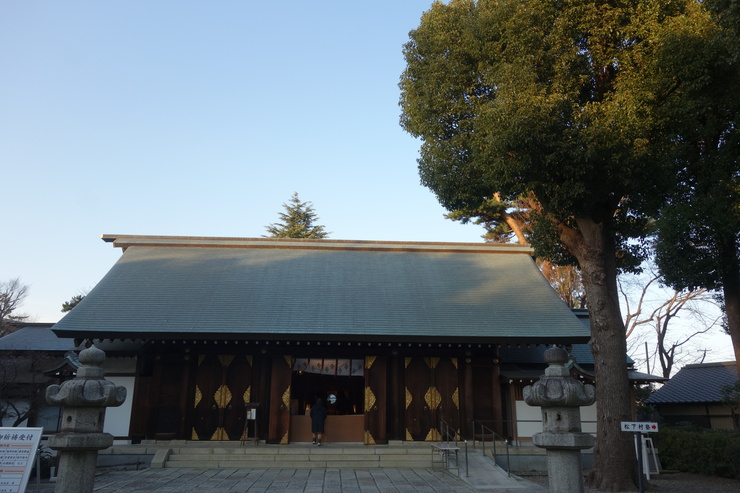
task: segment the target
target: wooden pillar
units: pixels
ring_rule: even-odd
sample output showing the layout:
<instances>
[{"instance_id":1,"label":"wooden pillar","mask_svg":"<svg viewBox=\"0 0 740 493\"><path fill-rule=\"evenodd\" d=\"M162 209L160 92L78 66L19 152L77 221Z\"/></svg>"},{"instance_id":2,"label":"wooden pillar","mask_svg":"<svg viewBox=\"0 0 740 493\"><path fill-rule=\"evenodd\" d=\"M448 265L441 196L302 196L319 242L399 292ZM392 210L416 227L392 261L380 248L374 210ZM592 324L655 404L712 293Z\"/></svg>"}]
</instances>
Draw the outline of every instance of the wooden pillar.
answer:
<instances>
[{"instance_id":1,"label":"wooden pillar","mask_svg":"<svg viewBox=\"0 0 740 493\"><path fill-rule=\"evenodd\" d=\"M269 422L267 442L270 443L289 444L291 384L292 374L292 356L273 356L272 363L270 393Z\"/></svg>"},{"instance_id":2,"label":"wooden pillar","mask_svg":"<svg viewBox=\"0 0 740 493\"><path fill-rule=\"evenodd\" d=\"M473 369L470 358L466 357L462 376L463 380L462 386L463 390L463 395L461 415L462 414L461 433L464 438L474 438L474 431L472 423L475 418L474 413L475 407L474 398L475 392L473 382Z\"/></svg>"},{"instance_id":3,"label":"wooden pillar","mask_svg":"<svg viewBox=\"0 0 740 493\"><path fill-rule=\"evenodd\" d=\"M405 397L403 357L399 356L395 350L388 363L389 382L388 399L386 407L387 411L386 426L389 439L396 440L405 440Z\"/></svg>"},{"instance_id":4,"label":"wooden pillar","mask_svg":"<svg viewBox=\"0 0 740 493\"><path fill-rule=\"evenodd\" d=\"M504 400L502 391L500 369L500 360L494 357L492 369L492 394L493 398L492 403L492 410L494 422L494 426L493 428L496 434L503 437L507 436L506 432L507 430L504 421Z\"/></svg>"}]
</instances>

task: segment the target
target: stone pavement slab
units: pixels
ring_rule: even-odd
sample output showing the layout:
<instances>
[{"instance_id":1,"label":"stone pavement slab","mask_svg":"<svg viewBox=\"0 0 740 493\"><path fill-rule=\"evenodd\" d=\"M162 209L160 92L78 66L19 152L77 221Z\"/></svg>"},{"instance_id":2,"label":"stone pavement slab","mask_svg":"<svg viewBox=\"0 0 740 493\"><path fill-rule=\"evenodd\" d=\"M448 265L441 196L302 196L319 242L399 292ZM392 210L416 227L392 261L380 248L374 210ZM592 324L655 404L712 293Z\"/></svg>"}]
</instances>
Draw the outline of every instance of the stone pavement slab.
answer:
<instances>
[{"instance_id":1,"label":"stone pavement slab","mask_svg":"<svg viewBox=\"0 0 740 493\"><path fill-rule=\"evenodd\" d=\"M295 493L468 493L486 491L500 493L518 493L544 491L540 486L522 480L500 481L477 479L475 484L439 469L188 469L166 468L131 471L112 470L99 472L95 479L94 492L99 493L142 493L146 492L171 493L247 492L252 493L270 492ZM53 493L54 483L41 483L39 493ZM37 491L35 483L32 479L25 493L33 493Z\"/></svg>"}]
</instances>

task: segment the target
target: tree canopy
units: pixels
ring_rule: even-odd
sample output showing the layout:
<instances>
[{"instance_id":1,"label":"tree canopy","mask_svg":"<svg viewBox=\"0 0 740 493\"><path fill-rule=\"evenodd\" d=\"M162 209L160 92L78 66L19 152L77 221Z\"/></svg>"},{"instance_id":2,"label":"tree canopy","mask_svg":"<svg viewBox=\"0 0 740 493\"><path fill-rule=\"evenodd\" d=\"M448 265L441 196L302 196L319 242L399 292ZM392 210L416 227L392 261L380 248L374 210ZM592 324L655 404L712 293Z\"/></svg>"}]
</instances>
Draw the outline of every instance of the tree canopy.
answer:
<instances>
[{"instance_id":1,"label":"tree canopy","mask_svg":"<svg viewBox=\"0 0 740 493\"><path fill-rule=\"evenodd\" d=\"M735 88L740 87L740 10L735 2L709 0L702 8L695 3L687 16L674 20L655 61L655 74L663 79L661 85L668 86L672 82L672 95L658 108L660 117L672 123L663 128L664 138L669 143L664 159L675 165L676 185L657 219L656 260L664 280L675 289L714 289L722 294L728 329L733 341L736 362L740 365L740 94Z\"/></svg>"},{"instance_id":2,"label":"tree canopy","mask_svg":"<svg viewBox=\"0 0 740 493\"><path fill-rule=\"evenodd\" d=\"M592 350L596 364L597 408L597 432L592 485L599 490L617 491L633 489L634 460L631 441L619 428L619 421L631 419L625 358L626 346L616 281L618 269L636 269L644 256L649 226L675 187L676 162L664 157L671 144L668 131L673 123L660 109L684 81L653 72L676 23L689 22L691 13L707 7L693 0L657 1L453 0L447 4L435 2L403 48L407 66L401 77L401 125L421 142L419 168L422 184L431 189L447 210L474 210L497 195L505 202L532 195L542 207L533 217L530 240L538 255L554 259L564 253L575 258L582 272L592 328Z\"/></svg>"},{"instance_id":3,"label":"tree canopy","mask_svg":"<svg viewBox=\"0 0 740 493\"><path fill-rule=\"evenodd\" d=\"M311 202L301 202L296 191L292 197L289 204L283 203L284 212L280 212L279 216L282 221L281 223L273 223L266 227L270 237L279 238L312 238L319 239L328 237L329 232L325 231L324 226L315 224L318 219Z\"/></svg>"},{"instance_id":4,"label":"tree canopy","mask_svg":"<svg viewBox=\"0 0 740 493\"><path fill-rule=\"evenodd\" d=\"M77 294L72 297L69 301L63 302L61 311L66 312L70 311L85 298L85 294Z\"/></svg>"}]
</instances>

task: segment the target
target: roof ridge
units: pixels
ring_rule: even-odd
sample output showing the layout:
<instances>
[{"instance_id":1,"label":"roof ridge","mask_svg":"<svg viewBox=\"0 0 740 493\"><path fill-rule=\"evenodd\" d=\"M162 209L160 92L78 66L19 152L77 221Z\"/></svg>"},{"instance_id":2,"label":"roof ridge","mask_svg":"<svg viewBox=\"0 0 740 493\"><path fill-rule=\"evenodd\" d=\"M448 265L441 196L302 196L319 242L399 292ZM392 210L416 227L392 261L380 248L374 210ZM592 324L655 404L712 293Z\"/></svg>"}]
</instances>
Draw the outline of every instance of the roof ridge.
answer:
<instances>
[{"instance_id":1,"label":"roof ridge","mask_svg":"<svg viewBox=\"0 0 740 493\"><path fill-rule=\"evenodd\" d=\"M686 365L682 368L703 368L723 366L736 366L736 361L727 361L725 362L716 362L702 363L690 364Z\"/></svg>"},{"instance_id":2,"label":"roof ridge","mask_svg":"<svg viewBox=\"0 0 740 493\"><path fill-rule=\"evenodd\" d=\"M171 247L237 248L285 248L294 249L359 250L416 251L472 252L479 253L512 253L533 255L533 248L527 244L512 243L502 244L486 242L475 243L455 242L440 242L381 240L354 240L330 239L224 237L186 236L121 235L112 234L103 234L100 239L124 250L132 246Z\"/></svg>"}]
</instances>

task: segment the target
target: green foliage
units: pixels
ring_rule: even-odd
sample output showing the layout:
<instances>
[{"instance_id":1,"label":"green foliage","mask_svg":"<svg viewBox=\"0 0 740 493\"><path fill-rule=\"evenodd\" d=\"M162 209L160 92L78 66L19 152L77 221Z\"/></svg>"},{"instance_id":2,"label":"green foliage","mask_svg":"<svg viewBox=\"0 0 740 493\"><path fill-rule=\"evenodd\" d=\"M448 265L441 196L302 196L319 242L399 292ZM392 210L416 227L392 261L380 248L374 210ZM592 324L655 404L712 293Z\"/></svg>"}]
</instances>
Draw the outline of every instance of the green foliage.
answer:
<instances>
[{"instance_id":1,"label":"green foliage","mask_svg":"<svg viewBox=\"0 0 740 493\"><path fill-rule=\"evenodd\" d=\"M740 479L740 431L734 430L711 430L688 427L663 427L658 434L658 447L660 451L660 458L664 468L706 475Z\"/></svg>"},{"instance_id":2,"label":"green foliage","mask_svg":"<svg viewBox=\"0 0 740 493\"><path fill-rule=\"evenodd\" d=\"M483 226L485 233L483 236L484 240L499 243L506 243L511 241L515 238L515 234L511 227L507 224L503 217L507 214L508 205L494 197L486 199L476 208L457 209L444 216L447 218L466 224L472 221L474 224Z\"/></svg>"},{"instance_id":3,"label":"green foliage","mask_svg":"<svg viewBox=\"0 0 740 493\"><path fill-rule=\"evenodd\" d=\"M740 44L737 37L740 24L740 10L735 2L721 0L692 4L686 16L671 21L656 48L654 72L658 81L671 89L656 111L661 120L671 124L661 128L661 139L669 144L664 148L664 159L675 167L676 183L656 222L656 262L667 284L677 290L705 288L722 292L729 332L737 348L740 344L740 94L731 88L740 87Z\"/></svg>"},{"instance_id":4,"label":"green foliage","mask_svg":"<svg viewBox=\"0 0 740 493\"><path fill-rule=\"evenodd\" d=\"M579 262L591 314L592 347L603 392L626 396L628 383L623 371L626 348L616 286L617 270L637 270L646 250L645 240L652 222L671 195L678 175L676 159L671 157L677 115L662 111L682 84L697 85L701 81L677 78L673 69L695 76L687 67L660 63L676 26L691 26L694 12L704 13L704 3L693 0L560 1L556 0L454 0L434 3L404 47L406 66L401 78L401 126L422 142L418 164L422 184L432 190L446 210L474 211L494 197L505 203L522 196L534 196L542 208L532 220L530 240L537 254L563 264L565 251ZM616 425L611 417L628 414L626 399L597 400L600 426L610 430L596 435L599 454L594 465L596 489L629 488L628 442L612 431ZM683 49L678 37L673 49L679 52Z\"/></svg>"},{"instance_id":5,"label":"green foliage","mask_svg":"<svg viewBox=\"0 0 740 493\"><path fill-rule=\"evenodd\" d=\"M289 204L283 204L285 211L278 214L283 223L274 223L266 227L270 237L279 238L310 238L319 239L328 237L329 233L325 231L323 225L316 225L315 222L318 218L314 211L311 202L301 202L297 193L294 193Z\"/></svg>"},{"instance_id":6,"label":"green foliage","mask_svg":"<svg viewBox=\"0 0 740 493\"><path fill-rule=\"evenodd\" d=\"M657 123L648 108L652 89L645 80L646 61L652 49L646 38L682 2L672 2L668 8L654 1L641 8L630 2L621 4L532 0L487 1L453 0L449 4L435 3L404 47L407 67L401 78L402 127L422 141L419 164L422 183L434 191L443 206L451 210L475 210L498 193L504 202L533 192L546 214L546 222L532 229L545 232L550 225L568 224L573 227L572 217L582 216L604 224L613 224L608 230L617 242L618 258L629 269L637 267L642 250L629 247L629 238L646 236L649 215L656 211L671 177L670 166L651 157L652 148L645 144ZM557 234L534 234L531 241L539 256L558 255Z\"/></svg>"},{"instance_id":7,"label":"green foliage","mask_svg":"<svg viewBox=\"0 0 740 493\"><path fill-rule=\"evenodd\" d=\"M736 429L740 428L740 413L737 412L740 408L740 380L738 380L732 385L725 385L720 388L720 393L722 397L722 404L730 409L733 421L733 425Z\"/></svg>"},{"instance_id":8,"label":"green foliage","mask_svg":"<svg viewBox=\"0 0 740 493\"><path fill-rule=\"evenodd\" d=\"M646 385L635 385L634 389L634 393L636 404L636 415L638 420L651 421L657 416L654 416L655 412L653 407L643 402L650 397L655 391L654 384L648 384Z\"/></svg>"},{"instance_id":9,"label":"green foliage","mask_svg":"<svg viewBox=\"0 0 740 493\"><path fill-rule=\"evenodd\" d=\"M667 282L676 289L721 288L724 274L728 268L735 269L734 275L738 277L738 247L740 240L740 128L740 94L730 88L740 86L740 48L734 29L720 27L732 21L740 23L740 13L736 7L724 6L713 15L705 9L694 8L686 18L672 23L669 33L662 40L655 62L655 71L667 80L676 80L671 95L659 109L661 117L673 123L664 129L671 143L665 157L677 165L677 185L658 221L657 261ZM723 2L708 2L716 10Z\"/></svg>"},{"instance_id":10,"label":"green foliage","mask_svg":"<svg viewBox=\"0 0 740 493\"><path fill-rule=\"evenodd\" d=\"M80 294L73 296L70 300L63 303L61 312L67 312L71 310L84 299L85 295L81 294Z\"/></svg>"}]
</instances>

